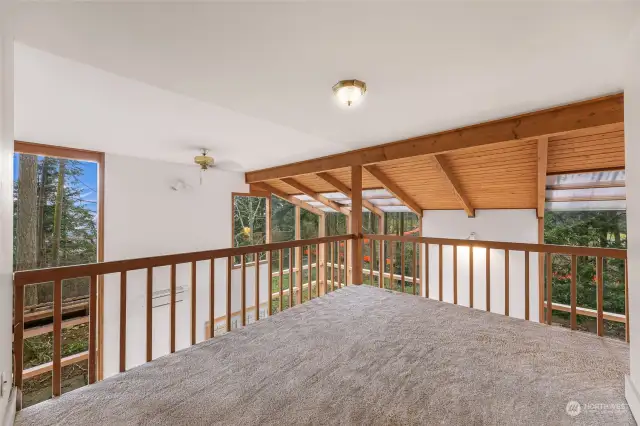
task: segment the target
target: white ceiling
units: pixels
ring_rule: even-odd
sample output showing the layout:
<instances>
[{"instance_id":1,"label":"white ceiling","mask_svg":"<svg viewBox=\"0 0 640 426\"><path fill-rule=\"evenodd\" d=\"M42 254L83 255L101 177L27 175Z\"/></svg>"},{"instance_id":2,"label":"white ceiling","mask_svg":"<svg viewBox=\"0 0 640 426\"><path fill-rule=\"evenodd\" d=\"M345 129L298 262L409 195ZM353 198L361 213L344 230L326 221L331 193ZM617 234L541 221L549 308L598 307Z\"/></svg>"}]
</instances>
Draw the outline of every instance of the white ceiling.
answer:
<instances>
[{"instance_id":1,"label":"white ceiling","mask_svg":"<svg viewBox=\"0 0 640 426\"><path fill-rule=\"evenodd\" d=\"M529 1L507 2L475 1L468 2L338 3L329 2L180 4L22 3L16 21L16 131L19 138L178 161L189 161L196 146L212 146L216 155L243 170L259 168L404 138L620 91L622 87L628 34L640 11L639 2ZM363 105L347 110L335 104L330 86L346 77L366 80L369 90Z\"/></svg>"}]
</instances>

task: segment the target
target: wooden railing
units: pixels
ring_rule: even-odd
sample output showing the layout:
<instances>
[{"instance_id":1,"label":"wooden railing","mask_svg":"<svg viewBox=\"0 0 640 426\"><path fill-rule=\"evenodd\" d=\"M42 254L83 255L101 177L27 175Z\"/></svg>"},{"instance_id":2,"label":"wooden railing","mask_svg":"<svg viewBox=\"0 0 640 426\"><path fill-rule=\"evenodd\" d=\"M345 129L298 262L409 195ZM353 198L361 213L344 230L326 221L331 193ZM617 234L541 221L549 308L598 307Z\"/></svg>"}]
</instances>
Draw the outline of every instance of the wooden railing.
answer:
<instances>
[{"instance_id":1,"label":"wooden railing","mask_svg":"<svg viewBox=\"0 0 640 426\"><path fill-rule=\"evenodd\" d=\"M15 272L14 277L15 294L14 309L14 329L15 385L22 391L24 379L46 371L52 371L52 393L53 397L61 395L61 383L62 367L83 360L88 360L88 382L93 383L98 379L97 368L97 352L99 277L111 274L119 274L120 301L119 330L119 372L127 370L127 272L146 269L146 362L151 361L153 357L152 333L153 329L152 297L153 291L153 268L170 266L170 337L170 352L176 351L176 312L177 264L191 264L191 294L190 345L196 344L196 263L209 261L209 323L213 326L215 322L215 298L221 296L226 298L226 330L231 332L232 280L233 260L235 256L241 257L241 283L240 287L241 325L245 326L247 322L246 272L248 255L253 255L253 259L260 259L262 253L266 253L269 271L267 277L277 277L278 293L268 292L268 316L273 314L272 305L273 299L279 299L279 312L284 309L284 295L288 293L288 307L294 306L291 294L295 292L296 304L303 303L303 273L296 274L295 284L291 278L295 256L298 271L308 269L307 299L313 298L311 267L316 267L316 277L324 276L324 264L319 257L319 253L326 253L329 247L342 244L346 247L346 242L356 238L353 234L259 245L160 256L81 265ZM24 324L24 286L54 282L53 313L53 351L52 362L25 371L23 358L25 333ZM62 329L68 325L62 316L62 280L90 277L88 351L62 358ZM227 259L225 295L217 295L215 283L215 259ZM260 320L260 274L256 272L254 281L256 299L254 307L256 311L255 320ZM287 289L283 288L283 278L285 274L284 255L287 250L289 254L289 285ZM317 295L323 295L327 290L323 279L317 281ZM306 267L302 265L302 254L305 247L310 248ZM276 258L280 269L273 273L273 262Z\"/></svg>"},{"instance_id":2,"label":"wooden railing","mask_svg":"<svg viewBox=\"0 0 640 426\"><path fill-rule=\"evenodd\" d=\"M467 269L474 271L474 251L485 249L485 309L491 312L491 251L496 250L504 252L504 315L510 315L510 252L524 252L523 284L524 290L524 319L530 319L531 261L532 255L538 266L538 309L540 322L552 323L552 310L569 312L571 329L577 329L577 314L596 318L598 335L604 335L604 320L628 324L628 284L625 278L625 315L604 311L603 259L621 259L626 262L627 250L486 241L383 235L343 235L337 236L242 247L116 261L18 272L14 273L15 295L14 344L15 360L15 385L22 390L24 378L52 371L52 396L60 396L62 367L88 359L88 382L93 383L98 379L97 356L100 276L119 274L120 306L119 321L118 368L121 372L127 370L127 272L145 269L146 325L146 362L153 360L153 322L152 301L154 268L170 266L170 281L169 294L170 352L176 351L176 313L177 265L189 264L191 268L190 327L190 345L196 344L196 263L209 261L209 279L208 322L212 330L205 338L213 338L216 320L215 299L225 297L224 327L228 333L232 327L232 275L234 257L240 257L240 326L247 325L247 285L255 287L255 321L260 321L260 274L256 272L253 284L247 282L246 271L264 253L272 286L268 287L267 316L279 312L314 297L313 286L318 297L349 283L351 269L349 244L362 244L369 250L364 250L363 281L380 287L419 295L443 300L443 247L452 247L452 264L453 303L458 304L458 265L460 261L457 248L468 247ZM48 326L53 332L53 355L52 362L23 370L24 339L30 336L30 332L25 333L24 292L25 285L54 282L52 325ZM68 319L63 321L62 280L90 277L88 351L62 358L62 329L80 322ZM577 259L581 256L595 257L597 267L596 281L597 309L577 306ZM570 304L552 303L552 258L559 255L569 256L571 260ZM216 290L215 259L226 259L226 280L222 292ZM468 306L474 307L474 273L470 273L468 280ZM430 295L430 268L437 268L437 294ZM433 249L439 254L435 264L426 260ZM405 246L412 246L410 259L405 256ZM307 263L303 265L303 253L307 249ZM399 251L400 274L395 263ZM626 326L626 337L628 342L629 330ZM290 284L285 287L285 276ZM248 263L247 256L254 260Z\"/></svg>"},{"instance_id":3,"label":"wooden railing","mask_svg":"<svg viewBox=\"0 0 640 426\"><path fill-rule=\"evenodd\" d=\"M522 279L524 290L524 319L530 320L531 253L538 253L538 309L540 322L552 323L552 314L554 310L570 313L570 329L577 329L577 314L596 318L596 331L599 336L604 336L604 320L625 323L625 338L629 341L629 317L627 267L627 252L623 249L617 249L554 245L437 238L382 235L364 235L364 241L369 241L370 262L372 266L378 265L378 275L387 277L393 270L395 278L395 245L413 244L412 254L414 258L412 262L414 290L416 289L416 271L420 271L420 294L425 297L433 297L443 301L443 247L452 246L452 267L453 303L458 305L458 247L468 247L468 266L469 276L468 283L469 307L474 307L474 250L485 249L485 310L491 311L491 250L498 250L504 252L504 307L502 311L505 315L510 315L510 252L524 252L524 269ZM624 261L624 276L625 314L604 312L604 282L603 263L605 259L620 259ZM594 257L596 264L596 273L595 277L597 309L593 309L577 306L577 271L578 257ZM553 256L564 255L570 257L571 272L568 276L570 280L570 304L552 303L553 263ZM437 250L438 288L437 295L430 295L430 269L437 266L431 264L429 254L430 250ZM405 290L405 251L402 247L400 256L401 270L401 292ZM419 247L426 260L422 268L418 266L420 262L416 257ZM385 262L381 259L390 259L390 272L385 272ZM387 286L386 280L380 278L377 283L381 288ZM389 288L396 290L395 280L389 280ZM389 250L388 257L384 253L384 244L386 240ZM373 283L373 267L365 271L371 274L370 282Z\"/></svg>"}]
</instances>

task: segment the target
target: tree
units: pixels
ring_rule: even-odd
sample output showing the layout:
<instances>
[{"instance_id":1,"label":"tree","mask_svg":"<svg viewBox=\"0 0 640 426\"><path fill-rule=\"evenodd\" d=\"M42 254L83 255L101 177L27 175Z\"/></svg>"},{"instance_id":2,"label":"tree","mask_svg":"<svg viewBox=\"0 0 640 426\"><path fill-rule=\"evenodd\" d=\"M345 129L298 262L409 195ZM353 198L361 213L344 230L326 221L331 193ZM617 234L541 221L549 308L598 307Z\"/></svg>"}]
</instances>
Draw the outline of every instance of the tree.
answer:
<instances>
[{"instance_id":1,"label":"tree","mask_svg":"<svg viewBox=\"0 0 640 426\"><path fill-rule=\"evenodd\" d=\"M16 238L15 270L21 270L35 269L37 263L37 157L33 155L20 154L19 159L18 190ZM25 305L30 306L37 304L37 290L34 285L26 286Z\"/></svg>"}]
</instances>

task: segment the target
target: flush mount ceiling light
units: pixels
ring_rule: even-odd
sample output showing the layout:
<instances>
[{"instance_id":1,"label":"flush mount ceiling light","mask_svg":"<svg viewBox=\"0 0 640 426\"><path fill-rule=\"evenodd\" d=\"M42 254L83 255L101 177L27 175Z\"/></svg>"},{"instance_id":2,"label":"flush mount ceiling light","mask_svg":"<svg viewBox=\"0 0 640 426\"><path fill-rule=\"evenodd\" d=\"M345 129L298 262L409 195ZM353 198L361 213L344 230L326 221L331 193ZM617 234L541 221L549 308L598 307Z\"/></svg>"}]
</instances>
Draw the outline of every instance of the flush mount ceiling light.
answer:
<instances>
[{"instance_id":1,"label":"flush mount ceiling light","mask_svg":"<svg viewBox=\"0 0 640 426\"><path fill-rule=\"evenodd\" d=\"M348 106L351 106L361 100L367 91L366 85L363 81L357 80L341 80L333 86L333 90L334 94L340 101Z\"/></svg>"}]
</instances>

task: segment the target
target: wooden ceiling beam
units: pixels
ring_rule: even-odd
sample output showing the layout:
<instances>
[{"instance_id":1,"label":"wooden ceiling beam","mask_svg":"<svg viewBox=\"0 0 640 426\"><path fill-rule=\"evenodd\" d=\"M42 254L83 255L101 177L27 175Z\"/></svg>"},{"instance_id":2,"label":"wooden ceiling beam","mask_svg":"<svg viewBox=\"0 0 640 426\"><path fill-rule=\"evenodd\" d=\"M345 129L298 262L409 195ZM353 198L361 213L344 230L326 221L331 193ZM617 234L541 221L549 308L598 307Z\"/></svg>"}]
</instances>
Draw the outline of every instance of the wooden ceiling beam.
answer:
<instances>
[{"instance_id":1,"label":"wooden ceiling beam","mask_svg":"<svg viewBox=\"0 0 640 426\"><path fill-rule=\"evenodd\" d=\"M546 191L546 182L548 159L548 137L545 136L538 139L537 144L537 218L544 218Z\"/></svg>"},{"instance_id":2,"label":"wooden ceiling beam","mask_svg":"<svg viewBox=\"0 0 640 426\"><path fill-rule=\"evenodd\" d=\"M357 165L368 165L380 162L422 155L437 154L468 148L478 147L494 143L532 139L544 136L554 136L573 131L624 122L624 97L622 93L603 97L488 122L400 141L361 149L315 159L246 173L245 178L247 183L257 182L325 171Z\"/></svg>"},{"instance_id":3,"label":"wooden ceiling beam","mask_svg":"<svg viewBox=\"0 0 640 426\"><path fill-rule=\"evenodd\" d=\"M299 199L292 195L287 194L280 190L264 182L256 183L250 185L250 192L263 192L270 193L277 196L282 199L294 205L304 209L312 213L320 216L324 216L325 212L312 206L305 202Z\"/></svg>"},{"instance_id":4,"label":"wooden ceiling beam","mask_svg":"<svg viewBox=\"0 0 640 426\"><path fill-rule=\"evenodd\" d=\"M350 210L345 206L330 200L319 193L315 192L305 185L291 178L285 178L281 181L312 198L316 201L321 203L328 207L329 207L338 212L348 215L350 214Z\"/></svg>"},{"instance_id":5,"label":"wooden ceiling beam","mask_svg":"<svg viewBox=\"0 0 640 426\"><path fill-rule=\"evenodd\" d=\"M339 192L340 192L350 199L352 199L352 192L350 188L339 180L333 176L326 172L322 172L317 174L316 176L335 188ZM369 201L363 198L362 201L363 206L375 214L379 216L383 216L384 212Z\"/></svg>"},{"instance_id":6,"label":"wooden ceiling beam","mask_svg":"<svg viewBox=\"0 0 640 426\"><path fill-rule=\"evenodd\" d=\"M392 181L375 165L364 166L367 171L370 174L382 185L400 201L420 217L422 217L422 209L414 200Z\"/></svg>"},{"instance_id":7,"label":"wooden ceiling beam","mask_svg":"<svg viewBox=\"0 0 640 426\"><path fill-rule=\"evenodd\" d=\"M460 203L467 214L469 218L475 217L475 210L471 205L469 200L464 193L458 180L453 173L445 158L441 155L433 155L433 163L434 167L443 177L450 187L453 193Z\"/></svg>"}]
</instances>

